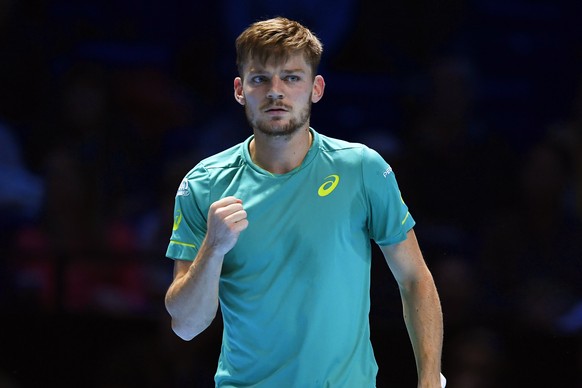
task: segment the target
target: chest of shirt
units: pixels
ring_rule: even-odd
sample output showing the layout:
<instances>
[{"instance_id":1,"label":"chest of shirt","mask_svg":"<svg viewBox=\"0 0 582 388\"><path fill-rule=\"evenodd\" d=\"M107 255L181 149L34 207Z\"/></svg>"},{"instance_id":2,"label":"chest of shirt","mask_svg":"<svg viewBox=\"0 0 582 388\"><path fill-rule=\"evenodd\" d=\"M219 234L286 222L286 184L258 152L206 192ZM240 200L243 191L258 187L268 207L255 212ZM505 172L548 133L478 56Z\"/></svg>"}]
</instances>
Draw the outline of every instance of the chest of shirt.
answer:
<instances>
[{"instance_id":1,"label":"chest of shirt","mask_svg":"<svg viewBox=\"0 0 582 388\"><path fill-rule=\"evenodd\" d=\"M225 259L224 268L225 272L243 270L249 273L261 273L275 262L280 262L283 257L294 259L285 263L287 268L297 266L297 271L301 272L303 268L310 268L308 273L316 273L320 266L327 264L345 250L342 245L353 245L364 246L369 240L367 232L367 219L368 215L366 198L361 179L356 171L325 164L314 168L306 168L293 174L272 177L259 174L254 171L241 171L234 175L221 186L213 187L213 196L222 197L232 195L240 198L246 211L249 224L248 228L242 232L236 245ZM327 251L328 255L325 263L316 258L324 256Z\"/></svg>"}]
</instances>

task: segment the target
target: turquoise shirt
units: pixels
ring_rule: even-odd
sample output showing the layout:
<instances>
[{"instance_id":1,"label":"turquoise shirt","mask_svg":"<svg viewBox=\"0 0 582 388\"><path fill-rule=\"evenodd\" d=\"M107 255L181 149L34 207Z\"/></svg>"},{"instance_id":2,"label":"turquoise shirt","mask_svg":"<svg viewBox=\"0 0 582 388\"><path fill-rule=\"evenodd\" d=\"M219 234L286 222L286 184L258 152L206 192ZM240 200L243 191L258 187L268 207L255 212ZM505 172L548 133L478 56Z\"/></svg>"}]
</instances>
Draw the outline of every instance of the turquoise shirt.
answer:
<instances>
[{"instance_id":1,"label":"turquoise shirt","mask_svg":"<svg viewBox=\"0 0 582 388\"><path fill-rule=\"evenodd\" d=\"M173 232L166 256L174 259L193 260L206 233L207 212L211 204L221 198L232 195L241 199L248 216L249 226L241 234L235 247L225 256L219 286L219 297L224 324L223 341L215 379L217 387L374 387L378 369L370 341L369 317L370 297L371 239L381 246L402 242L415 223L402 199L392 169L377 152L363 145L329 138L312 130L314 141L301 166L286 174L274 175L254 164L249 154L249 140L202 161L188 173L181 184L176 197Z\"/></svg>"}]
</instances>

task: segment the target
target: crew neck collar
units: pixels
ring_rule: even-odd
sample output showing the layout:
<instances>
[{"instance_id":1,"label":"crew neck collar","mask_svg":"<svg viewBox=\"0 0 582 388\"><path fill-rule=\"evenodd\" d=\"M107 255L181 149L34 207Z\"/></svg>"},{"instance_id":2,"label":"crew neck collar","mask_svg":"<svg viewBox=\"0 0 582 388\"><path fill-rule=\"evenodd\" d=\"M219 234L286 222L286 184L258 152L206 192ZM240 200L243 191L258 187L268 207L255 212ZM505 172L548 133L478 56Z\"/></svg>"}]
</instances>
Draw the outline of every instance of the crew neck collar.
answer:
<instances>
[{"instance_id":1,"label":"crew neck collar","mask_svg":"<svg viewBox=\"0 0 582 388\"><path fill-rule=\"evenodd\" d=\"M299 166L288 172L283 174L275 174L268 171L258 165L252 160L249 149L250 143L254 138L254 135L252 135L244 141L243 145L243 155L246 162L251 167L256 171L263 175L266 175L272 177L285 177L296 173L310 164L319 150L320 138L319 134L312 128L310 126L309 130L313 138L311 145L301 164Z\"/></svg>"}]
</instances>

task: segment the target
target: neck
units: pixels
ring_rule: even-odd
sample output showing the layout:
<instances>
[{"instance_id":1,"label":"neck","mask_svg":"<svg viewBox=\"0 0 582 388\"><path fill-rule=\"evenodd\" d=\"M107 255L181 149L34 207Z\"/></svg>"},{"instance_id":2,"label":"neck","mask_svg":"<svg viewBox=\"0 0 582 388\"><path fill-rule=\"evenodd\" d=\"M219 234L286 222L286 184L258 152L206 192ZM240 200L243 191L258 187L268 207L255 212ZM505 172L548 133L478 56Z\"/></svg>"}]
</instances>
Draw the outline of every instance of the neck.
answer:
<instances>
[{"instance_id":1,"label":"neck","mask_svg":"<svg viewBox=\"0 0 582 388\"><path fill-rule=\"evenodd\" d=\"M313 136L308 128L299 130L295 133L288 136L275 136L267 135L259 131L255 131L255 135L249 145L249 151L252 159L257 165L273 174L283 174L287 173L301 165L313 141Z\"/></svg>"}]
</instances>

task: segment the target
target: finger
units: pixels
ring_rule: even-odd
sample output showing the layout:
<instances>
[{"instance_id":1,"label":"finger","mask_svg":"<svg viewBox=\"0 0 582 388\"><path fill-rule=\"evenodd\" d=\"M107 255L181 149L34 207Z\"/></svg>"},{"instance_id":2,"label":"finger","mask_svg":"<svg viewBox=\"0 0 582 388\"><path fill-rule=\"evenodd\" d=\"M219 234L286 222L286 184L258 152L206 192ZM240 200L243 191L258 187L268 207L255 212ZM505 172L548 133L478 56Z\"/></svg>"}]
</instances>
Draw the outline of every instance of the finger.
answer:
<instances>
[{"instance_id":1,"label":"finger","mask_svg":"<svg viewBox=\"0 0 582 388\"><path fill-rule=\"evenodd\" d=\"M237 203L242 204L242 200L236 197L232 196L228 196L220 199L213 204L217 207L224 207L233 204Z\"/></svg>"},{"instance_id":2,"label":"finger","mask_svg":"<svg viewBox=\"0 0 582 388\"><path fill-rule=\"evenodd\" d=\"M247 215L246 211L241 209L241 210L232 213L226 217L225 216L224 221L228 224L236 223L246 219Z\"/></svg>"},{"instance_id":3,"label":"finger","mask_svg":"<svg viewBox=\"0 0 582 388\"><path fill-rule=\"evenodd\" d=\"M249 223L247 219L245 218L232 224L231 229L234 232L239 233L246 229L248 227Z\"/></svg>"},{"instance_id":4,"label":"finger","mask_svg":"<svg viewBox=\"0 0 582 388\"><path fill-rule=\"evenodd\" d=\"M224 219L238 212L243 211L244 211L243 207L241 203L234 203L220 208L216 210L216 214L220 217Z\"/></svg>"}]
</instances>

